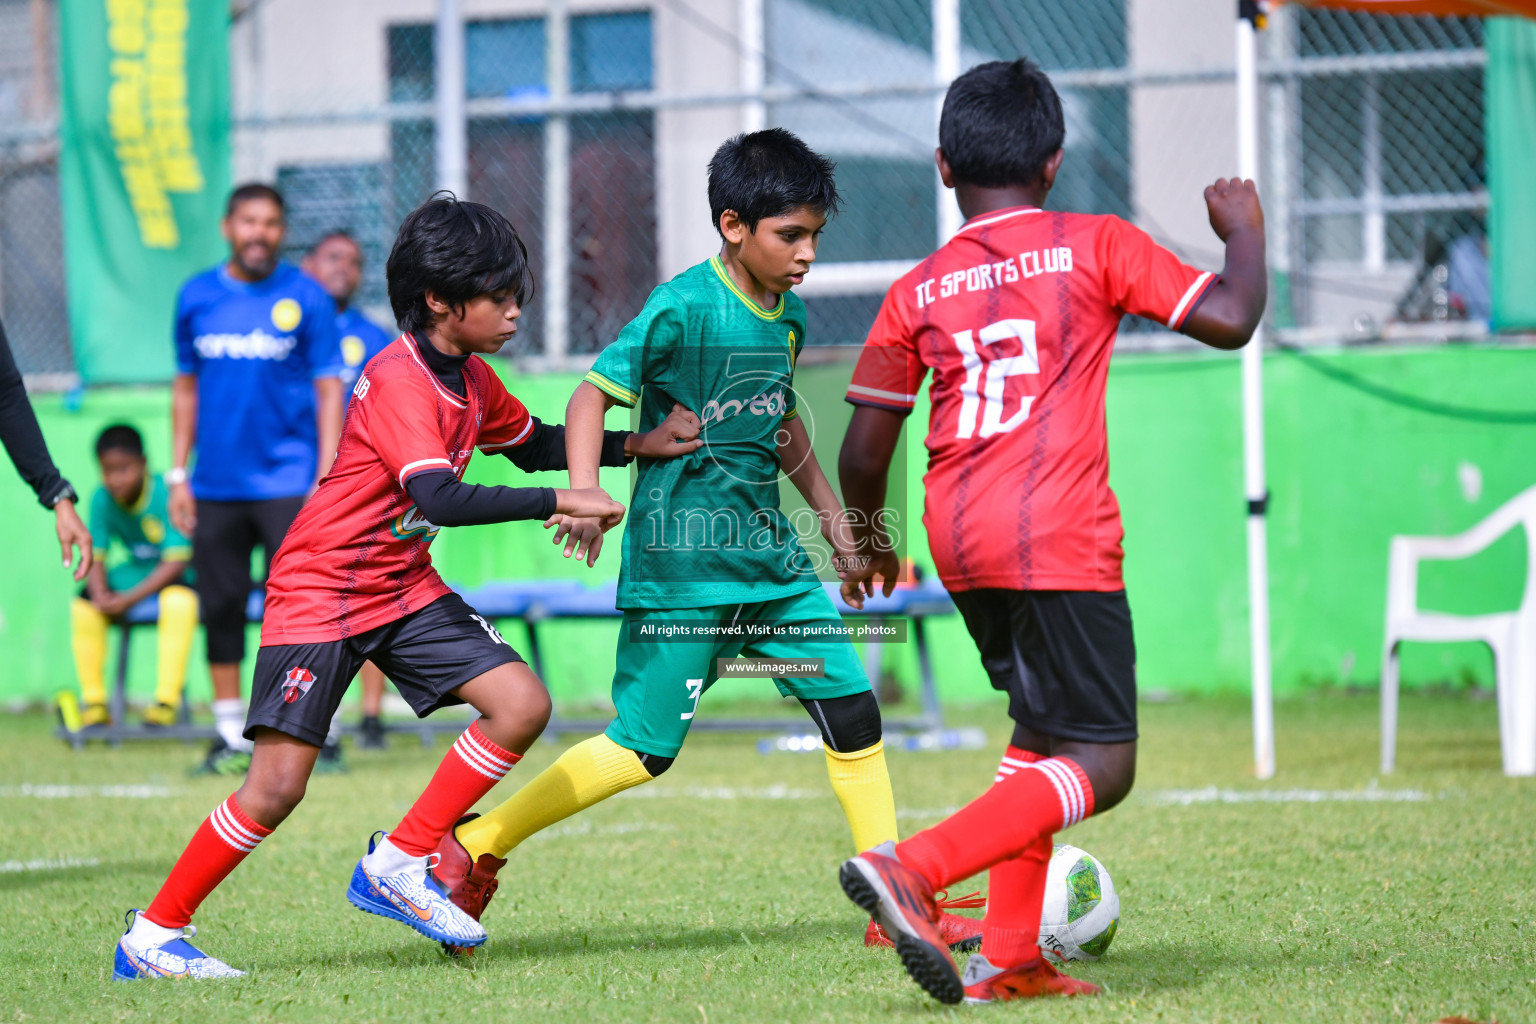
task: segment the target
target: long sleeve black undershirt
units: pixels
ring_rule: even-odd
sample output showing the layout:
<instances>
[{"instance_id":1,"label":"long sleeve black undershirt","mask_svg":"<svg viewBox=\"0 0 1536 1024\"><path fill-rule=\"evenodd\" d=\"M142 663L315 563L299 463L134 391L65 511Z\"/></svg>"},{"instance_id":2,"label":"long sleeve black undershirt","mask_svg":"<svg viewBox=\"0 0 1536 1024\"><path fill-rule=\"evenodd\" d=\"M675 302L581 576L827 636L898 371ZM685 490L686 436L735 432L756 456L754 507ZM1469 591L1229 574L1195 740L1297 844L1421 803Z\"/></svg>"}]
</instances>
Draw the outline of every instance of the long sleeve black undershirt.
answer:
<instances>
[{"instance_id":1,"label":"long sleeve black undershirt","mask_svg":"<svg viewBox=\"0 0 1536 1024\"><path fill-rule=\"evenodd\" d=\"M418 473L407 481L406 490L422 515L438 527L481 525L520 520L546 520L557 511L554 488L466 484L448 470Z\"/></svg>"},{"instance_id":2,"label":"long sleeve black undershirt","mask_svg":"<svg viewBox=\"0 0 1536 1024\"><path fill-rule=\"evenodd\" d=\"M0 440L21 477L33 490L45 507L52 507L53 501L68 485L52 461L35 414L26 395L23 379L18 369L2 326L0 326Z\"/></svg>"}]
</instances>

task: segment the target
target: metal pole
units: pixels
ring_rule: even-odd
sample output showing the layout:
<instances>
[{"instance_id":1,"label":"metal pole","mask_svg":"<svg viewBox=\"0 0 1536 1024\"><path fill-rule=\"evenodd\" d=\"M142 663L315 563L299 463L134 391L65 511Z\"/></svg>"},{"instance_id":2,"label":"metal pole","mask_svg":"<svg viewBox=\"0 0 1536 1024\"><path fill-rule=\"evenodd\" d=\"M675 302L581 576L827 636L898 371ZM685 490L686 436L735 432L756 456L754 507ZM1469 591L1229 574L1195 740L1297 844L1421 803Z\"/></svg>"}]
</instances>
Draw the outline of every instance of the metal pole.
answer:
<instances>
[{"instance_id":1,"label":"metal pole","mask_svg":"<svg viewBox=\"0 0 1536 1024\"><path fill-rule=\"evenodd\" d=\"M939 89L935 104L935 142L937 138L937 128L944 98L944 90L960 74L962 62L961 0L932 0L934 80ZM951 190L945 187L935 171L937 226L937 243L942 247L963 225L963 218Z\"/></svg>"},{"instance_id":2,"label":"metal pole","mask_svg":"<svg viewBox=\"0 0 1536 1024\"><path fill-rule=\"evenodd\" d=\"M464 20L459 0L439 0L434 34L435 180L437 189L447 189L462 198L467 193L467 153Z\"/></svg>"},{"instance_id":3,"label":"metal pole","mask_svg":"<svg viewBox=\"0 0 1536 1024\"><path fill-rule=\"evenodd\" d=\"M1268 496L1264 460L1262 364L1263 352L1263 330L1262 323L1242 352L1243 419L1245 484L1247 503L1247 548L1249 575L1251 672L1255 775L1260 779L1271 779L1275 772L1273 709L1270 650L1266 512ZM1257 181L1259 163L1255 29L1251 21L1239 16L1236 31L1236 65L1238 140L1238 174Z\"/></svg>"},{"instance_id":4,"label":"metal pole","mask_svg":"<svg viewBox=\"0 0 1536 1024\"><path fill-rule=\"evenodd\" d=\"M766 40L764 10L764 0L739 0L741 83L743 93L758 98L749 100L743 107L743 131L750 133L761 130L767 126L767 105L760 97L766 83Z\"/></svg>"},{"instance_id":5,"label":"metal pole","mask_svg":"<svg viewBox=\"0 0 1536 1024\"><path fill-rule=\"evenodd\" d=\"M569 350L570 269L570 138L568 116L555 112L546 118L544 136L544 269L543 297L545 319L544 356L558 365ZM566 0L548 0L545 23L547 83L550 100L556 104L563 104L569 95L569 16Z\"/></svg>"}]
</instances>

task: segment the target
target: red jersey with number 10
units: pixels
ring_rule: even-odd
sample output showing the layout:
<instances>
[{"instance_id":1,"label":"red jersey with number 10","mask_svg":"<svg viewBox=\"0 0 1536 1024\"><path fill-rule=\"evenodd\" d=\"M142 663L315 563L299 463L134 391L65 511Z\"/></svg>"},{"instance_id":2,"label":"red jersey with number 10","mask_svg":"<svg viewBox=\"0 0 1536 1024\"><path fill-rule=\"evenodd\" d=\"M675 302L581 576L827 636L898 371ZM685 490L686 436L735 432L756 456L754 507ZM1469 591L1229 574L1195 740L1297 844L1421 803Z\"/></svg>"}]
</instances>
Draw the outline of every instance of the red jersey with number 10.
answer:
<instances>
[{"instance_id":1,"label":"red jersey with number 10","mask_svg":"<svg viewBox=\"0 0 1536 1024\"><path fill-rule=\"evenodd\" d=\"M938 573L948 589L1121 590L1121 515L1109 482L1104 402L1109 362L1121 316L1137 314L1179 329L1216 277L1187 266L1140 230L1118 218L1014 208L972 219L952 239L891 287L865 345L846 396L849 402L909 412L927 371L933 370L924 522Z\"/></svg>"},{"instance_id":2,"label":"red jersey with number 10","mask_svg":"<svg viewBox=\"0 0 1536 1024\"><path fill-rule=\"evenodd\" d=\"M411 335L403 335L375 356L358 379L332 468L293 523L270 569L261 637L262 646L317 643L345 639L411 614L450 591L430 562L429 546L439 529L422 516L404 487L418 473L451 471L461 478L475 448L492 453L523 443L532 433L532 421L525 407L508 392L484 360L472 355L463 366L464 398L443 387L423 361Z\"/></svg>"}]
</instances>

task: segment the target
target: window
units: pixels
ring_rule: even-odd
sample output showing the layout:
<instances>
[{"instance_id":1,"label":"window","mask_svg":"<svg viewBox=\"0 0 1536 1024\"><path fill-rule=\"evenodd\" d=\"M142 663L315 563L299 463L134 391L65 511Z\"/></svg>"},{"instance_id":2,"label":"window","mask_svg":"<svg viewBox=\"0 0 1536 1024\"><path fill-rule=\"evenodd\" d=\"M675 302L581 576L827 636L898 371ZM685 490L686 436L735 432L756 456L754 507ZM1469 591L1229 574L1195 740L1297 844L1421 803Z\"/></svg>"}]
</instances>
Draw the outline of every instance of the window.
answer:
<instances>
[{"instance_id":1,"label":"window","mask_svg":"<svg viewBox=\"0 0 1536 1024\"><path fill-rule=\"evenodd\" d=\"M657 278L653 114L627 111L570 116L570 286L568 351L594 352L613 340L620 328L639 311ZM508 115L473 117L468 124L468 197L502 211L523 236L536 279L544 280L545 119ZM570 20L570 89L576 92L650 89L653 75L650 13L642 11L572 16ZM473 99L520 98L547 93L546 36L543 18L479 20L466 24L465 57L466 94ZM431 121L394 121L390 175L397 220L430 192L433 181L433 127ZM403 25L389 28L390 99L401 102L432 97L432 25ZM547 297L533 303L521 320L517 342L525 349L540 346Z\"/></svg>"}]
</instances>

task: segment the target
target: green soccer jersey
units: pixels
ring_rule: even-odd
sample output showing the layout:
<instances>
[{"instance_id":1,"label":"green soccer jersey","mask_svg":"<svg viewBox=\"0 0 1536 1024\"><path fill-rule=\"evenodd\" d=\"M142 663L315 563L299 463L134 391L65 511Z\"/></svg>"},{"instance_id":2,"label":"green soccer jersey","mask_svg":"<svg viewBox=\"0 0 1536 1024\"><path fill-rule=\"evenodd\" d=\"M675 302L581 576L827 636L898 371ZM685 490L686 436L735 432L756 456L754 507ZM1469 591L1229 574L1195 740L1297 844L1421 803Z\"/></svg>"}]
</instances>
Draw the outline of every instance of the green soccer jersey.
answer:
<instances>
[{"instance_id":1,"label":"green soccer jersey","mask_svg":"<svg viewBox=\"0 0 1536 1024\"><path fill-rule=\"evenodd\" d=\"M797 416L793 379L794 364L805 337L805 309L800 299L786 292L772 309L761 308L737 287L716 257L655 288L642 311L599 356L586 380L626 406L640 405L640 431L654 429L678 402L700 416L704 446L690 455L668 460L641 460L624 533L617 606L622 609L684 608L770 600L803 592L821 585L794 529L817 530L815 518L793 525L780 510L778 441L783 423Z\"/></svg>"},{"instance_id":2,"label":"green soccer jersey","mask_svg":"<svg viewBox=\"0 0 1536 1024\"><path fill-rule=\"evenodd\" d=\"M168 512L168 490L159 474L148 478L138 501L131 508L118 505L104 487L93 495L90 513L90 529L93 543L100 557L105 557L116 539L125 551L113 559L108 571L108 585L115 592L126 591L137 585L163 560L191 560L191 543L172 525Z\"/></svg>"}]
</instances>

